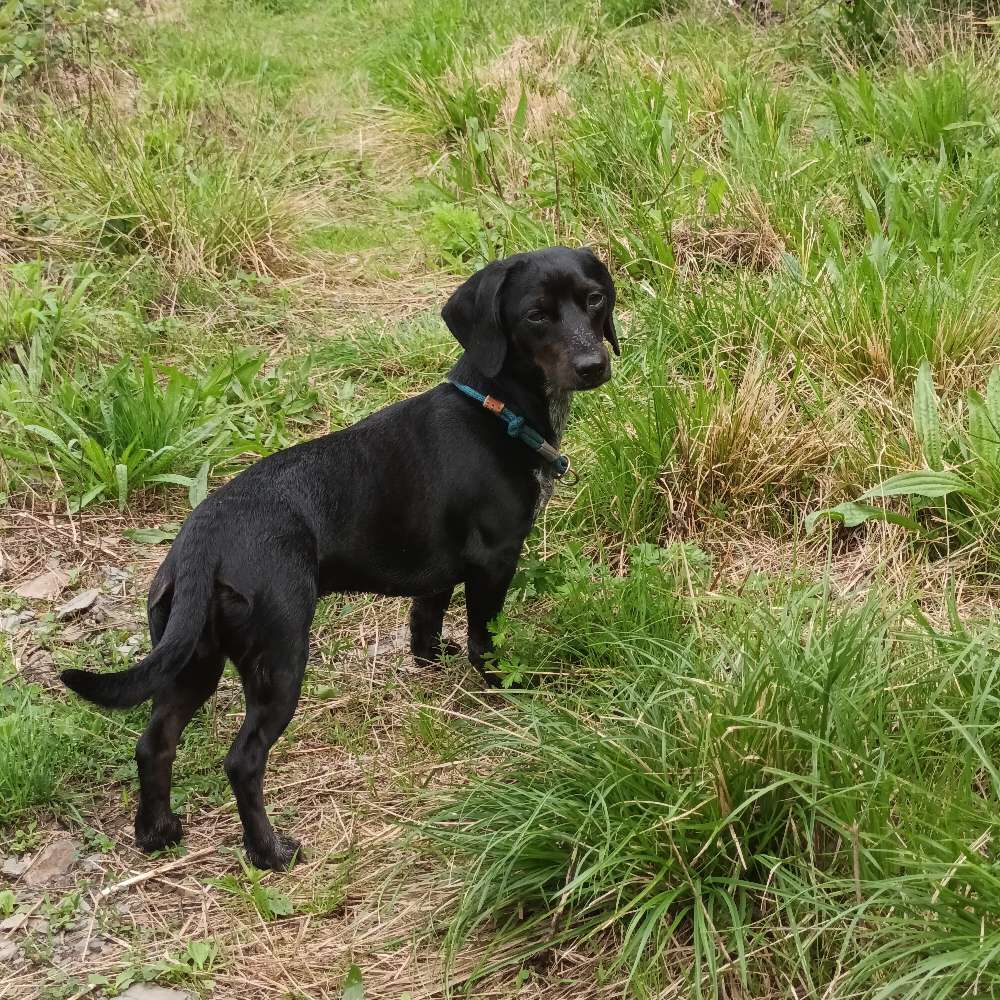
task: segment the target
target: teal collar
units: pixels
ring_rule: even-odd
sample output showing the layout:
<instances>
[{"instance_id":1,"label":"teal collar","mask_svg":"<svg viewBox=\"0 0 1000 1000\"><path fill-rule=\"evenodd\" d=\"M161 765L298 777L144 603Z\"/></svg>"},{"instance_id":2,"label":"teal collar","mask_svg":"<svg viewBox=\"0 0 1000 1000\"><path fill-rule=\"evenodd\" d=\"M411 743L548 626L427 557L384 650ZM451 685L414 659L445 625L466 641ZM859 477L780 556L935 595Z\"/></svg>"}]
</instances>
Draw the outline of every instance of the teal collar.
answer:
<instances>
[{"instance_id":1,"label":"teal collar","mask_svg":"<svg viewBox=\"0 0 1000 1000\"><path fill-rule=\"evenodd\" d=\"M448 379L448 383L503 421L507 426L507 432L510 437L517 438L537 453L550 464L554 477L561 479L570 469L570 458L551 446L543 437L520 416L513 413L500 401L491 396L482 394L468 385Z\"/></svg>"}]
</instances>

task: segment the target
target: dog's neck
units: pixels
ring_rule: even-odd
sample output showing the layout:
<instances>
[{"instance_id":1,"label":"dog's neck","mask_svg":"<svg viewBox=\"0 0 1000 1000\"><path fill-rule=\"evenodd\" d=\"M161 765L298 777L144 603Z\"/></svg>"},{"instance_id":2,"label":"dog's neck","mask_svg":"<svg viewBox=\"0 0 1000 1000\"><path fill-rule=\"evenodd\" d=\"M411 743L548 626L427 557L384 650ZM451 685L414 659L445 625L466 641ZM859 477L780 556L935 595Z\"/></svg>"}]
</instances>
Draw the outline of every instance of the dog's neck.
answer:
<instances>
[{"instance_id":1,"label":"dog's neck","mask_svg":"<svg viewBox=\"0 0 1000 1000\"><path fill-rule=\"evenodd\" d=\"M550 424L553 436L551 442L556 448L560 444L565 427L568 421L572 396L572 392L556 390L546 384L546 397Z\"/></svg>"},{"instance_id":2,"label":"dog's neck","mask_svg":"<svg viewBox=\"0 0 1000 1000\"><path fill-rule=\"evenodd\" d=\"M449 374L452 380L466 384L501 401L515 413L521 416L551 444L555 447L559 447L569 414L572 392L552 389L539 373L525 370L517 371L506 366L493 378L486 377L463 354Z\"/></svg>"}]
</instances>

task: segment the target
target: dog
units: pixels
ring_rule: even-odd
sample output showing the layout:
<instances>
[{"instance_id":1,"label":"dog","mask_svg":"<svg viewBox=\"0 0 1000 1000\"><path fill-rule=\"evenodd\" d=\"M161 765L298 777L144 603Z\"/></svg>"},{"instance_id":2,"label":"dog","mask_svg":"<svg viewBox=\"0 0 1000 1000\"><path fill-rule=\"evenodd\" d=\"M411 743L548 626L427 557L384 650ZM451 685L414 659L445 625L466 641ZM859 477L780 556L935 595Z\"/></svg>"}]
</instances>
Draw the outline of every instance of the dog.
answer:
<instances>
[{"instance_id":1,"label":"dog","mask_svg":"<svg viewBox=\"0 0 1000 1000\"><path fill-rule=\"evenodd\" d=\"M60 678L72 691L101 706L120 709L153 698L152 715L135 749L141 795L134 824L136 845L148 853L179 842L183 828L170 807L172 768L181 731L217 687L227 657L237 666L245 693L246 715L224 763L242 821L247 858L258 868L282 870L294 861L301 844L273 828L264 810L263 779L269 751L294 716L307 660L310 628L319 596L335 592L360 592L411 597L411 652L418 662L433 663L442 655L442 621L456 585L465 584L469 661L492 682L490 621L501 612L526 536L568 462L558 451L573 392L597 388L611 377L610 347L620 353L614 322L615 288L606 266L589 250L553 247L493 261L467 279L446 302L441 316L464 350L445 383L380 410L352 426L264 457L211 494L189 514L151 584L147 603L152 652L127 671L106 674L67 669Z\"/></svg>"}]
</instances>

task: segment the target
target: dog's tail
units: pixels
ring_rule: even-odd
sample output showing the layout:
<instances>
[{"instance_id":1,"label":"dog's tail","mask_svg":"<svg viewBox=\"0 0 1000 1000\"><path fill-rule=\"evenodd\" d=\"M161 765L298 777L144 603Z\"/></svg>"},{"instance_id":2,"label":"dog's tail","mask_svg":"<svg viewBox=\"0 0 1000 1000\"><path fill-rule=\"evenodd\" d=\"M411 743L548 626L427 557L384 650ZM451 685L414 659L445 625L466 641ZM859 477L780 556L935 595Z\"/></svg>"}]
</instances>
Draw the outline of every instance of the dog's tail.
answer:
<instances>
[{"instance_id":1,"label":"dog's tail","mask_svg":"<svg viewBox=\"0 0 1000 1000\"><path fill-rule=\"evenodd\" d=\"M139 704L150 697L181 671L190 660L207 621L214 587L215 567L213 559L203 558L196 562L188 560L188 569L176 578L168 621L160 639L150 653L136 665L124 671L102 674L76 669L64 670L59 676L63 683L85 699L107 708L128 708Z\"/></svg>"}]
</instances>

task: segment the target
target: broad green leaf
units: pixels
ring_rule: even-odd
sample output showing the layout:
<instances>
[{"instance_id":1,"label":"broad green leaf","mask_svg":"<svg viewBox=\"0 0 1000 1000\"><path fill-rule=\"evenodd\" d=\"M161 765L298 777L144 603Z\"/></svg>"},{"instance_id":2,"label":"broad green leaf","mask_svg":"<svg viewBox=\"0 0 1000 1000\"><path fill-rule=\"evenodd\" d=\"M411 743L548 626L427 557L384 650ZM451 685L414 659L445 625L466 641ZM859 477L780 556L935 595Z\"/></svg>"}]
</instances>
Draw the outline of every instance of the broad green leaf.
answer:
<instances>
[{"instance_id":1,"label":"broad green leaf","mask_svg":"<svg viewBox=\"0 0 1000 1000\"><path fill-rule=\"evenodd\" d=\"M185 487L191 489L193 481L192 477L184 476L173 473L163 473L148 477L146 482L166 483Z\"/></svg>"},{"instance_id":2,"label":"broad green leaf","mask_svg":"<svg viewBox=\"0 0 1000 1000\"><path fill-rule=\"evenodd\" d=\"M161 528L133 529L126 530L123 534L128 539L141 544L159 544L173 540L181 527L177 524L168 524Z\"/></svg>"},{"instance_id":3,"label":"broad green leaf","mask_svg":"<svg viewBox=\"0 0 1000 1000\"><path fill-rule=\"evenodd\" d=\"M128 493L128 467L122 463L115 466L115 477L117 485L118 501L119 510L124 510L126 504Z\"/></svg>"},{"instance_id":4,"label":"broad green leaf","mask_svg":"<svg viewBox=\"0 0 1000 1000\"><path fill-rule=\"evenodd\" d=\"M974 390L970 390L967 396L968 412L968 444L973 462L973 473L978 483L986 485L993 483L1000 472L997 461L1000 448L1000 432L991 419L988 405L981 395Z\"/></svg>"},{"instance_id":5,"label":"broad green leaf","mask_svg":"<svg viewBox=\"0 0 1000 1000\"><path fill-rule=\"evenodd\" d=\"M876 204L872 196L860 182L857 186L866 228L869 235L874 239L882 237L882 224Z\"/></svg>"},{"instance_id":6,"label":"broad green leaf","mask_svg":"<svg viewBox=\"0 0 1000 1000\"><path fill-rule=\"evenodd\" d=\"M70 501L68 508L71 513L77 513L95 499L105 493L107 489L107 484L101 483L84 493L80 498Z\"/></svg>"},{"instance_id":7,"label":"broad green leaf","mask_svg":"<svg viewBox=\"0 0 1000 1000\"><path fill-rule=\"evenodd\" d=\"M512 130L518 135L523 135L527 122L528 102L526 90L522 88L521 93L515 113L512 120Z\"/></svg>"},{"instance_id":8,"label":"broad green leaf","mask_svg":"<svg viewBox=\"0 0 1000 1000\"><path fill-rule=\"evenodd\" d=\"M356 965L352 965L348 971L345 979L342 1000L364 1000L364 991L362 975L360 968Z\"/></svg>"},{"instance_id":9,"label":"broad green leaf","mask_svg":"<svg viewBox=\"0 0 1000 1000\"><path fill-rule=\"evenodd\" d=\"M47 441L62 452L68 454L71 452L69 445L58 435L50 429L40 425L25 425L24 429L28 432L40 437Z\"/></svg>"},{"instance_id":10,"label":"broad green leaf","mask_svg":"<svg viewBox=\"0 0 1000 1000\"><path fill-rule=\"evenodd\" d=\"M974 492L974 487L958 473L953 471L943 471L923 470L896 475L864 493L860 499L865 500L882 497L905 496L918 496L928 498L939 498L954 492Z\"/></svg>"},{"instance_id":11,"label":"broad green leaf","mask_svg":"<svg viewBox=\"0 0 1000 1000\"><path fill-rule=\"evenodd\" d=\"M807 533L812 533L819 518L825 518L842 523L846 528L854 528L870 520L874 520L901 525L911 530L920 531L922 527L913 519L885 509L858 502L845 502L834 507L814 512L805 518L804 525Z\"/></svg>"},{"instance_id":12,"label":"broad green leaf","mask_svg":"<svg viewBox=\"0 0 1000 1000\"><path fill-rule=\"evenodd\" d=\"M1000 367L994 367L987 383L985 398L986 405L988 409L991 422L994 427L1000 429Z\"/></svg>"},{"instance_id":13,"label":"broad green leaf","mask_svg":"<svg viewBox=\"0 0 1000 1000\"><path fill-rule=\"evenodd\" d=\"M913 397L913 411L914 427L921 446L924 460L931 470L940 470L943 466L943 456L938 399L929 362L925 359L921 364L916 379Z\"/></svg>"},{"instance_id":14,"label":"broad green leaf","mask_svg":"<svg viewBox=\"0 0 1000 1000\"><path fill-rule=\"evenodd\" d=\"M210 465L210 461L204 461L195 477L193 477L189 490L189 502L192 509L202 502L208 494L208 474Z\"/></svg>"},{"instance_id":15,"label":"broad green leaf","mask_svg":"<svg viewBox=\"0 0 1000 1000\"><path fill-rule=\"evenodd\" d=\"M295 911L291 899L279 890L268 886L256 885L252 893L255 904L262 917L266 920L272 920L277 917L290 915Z\"/></svg>"}]
</instances>

